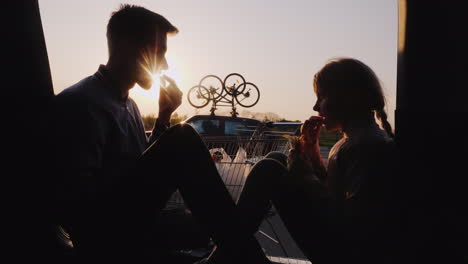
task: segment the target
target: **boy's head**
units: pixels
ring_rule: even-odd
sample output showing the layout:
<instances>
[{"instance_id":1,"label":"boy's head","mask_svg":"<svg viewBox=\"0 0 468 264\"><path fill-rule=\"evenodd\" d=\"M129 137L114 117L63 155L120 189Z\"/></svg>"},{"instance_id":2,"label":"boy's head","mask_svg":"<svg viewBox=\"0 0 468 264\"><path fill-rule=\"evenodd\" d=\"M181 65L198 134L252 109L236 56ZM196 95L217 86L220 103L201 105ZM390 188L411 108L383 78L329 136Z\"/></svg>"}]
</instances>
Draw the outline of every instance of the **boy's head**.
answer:
<instances>
[{"instance_id":1,"label":"boy's head","mask_svg":"<svg viewBox=\"0 0 468 264\"><path fill-rule=\"evenodd\" d=\"M167 41L167 34L176 34L179 30L164 17L141 6L123 4L117 11L113 12L107 26L107 37L109 56L111 58L122 57L131 64L136 63L131 67L138 68L144 67L143 71L154 73L162 69L167 69L167 63L165 57Z\"/></svg>"}]
</instances>

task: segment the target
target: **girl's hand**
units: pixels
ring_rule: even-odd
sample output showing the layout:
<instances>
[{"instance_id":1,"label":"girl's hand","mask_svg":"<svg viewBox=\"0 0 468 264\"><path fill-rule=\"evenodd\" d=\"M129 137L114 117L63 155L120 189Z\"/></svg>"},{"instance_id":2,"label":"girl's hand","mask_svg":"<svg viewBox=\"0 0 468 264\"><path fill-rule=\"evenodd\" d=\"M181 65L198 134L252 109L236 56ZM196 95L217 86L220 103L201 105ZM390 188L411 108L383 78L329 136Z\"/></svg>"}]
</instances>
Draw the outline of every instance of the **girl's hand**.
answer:
<instances>
[{"instance_id":1,"label":"girl's hand","mask_svg":"<svg viewBox=\"0 0 468 264\"><path fill-rule=\"evenodd\" d=\"M301 159L305 161L309 166L313 168L319 178L322 180L326 177L326 171L320 152L319 139L321 128L324 123L325 118L318 116L313 116L304 122L301 128L301 136L299 137L298 148Z\"/></svg>"},{"instance_id":2,"label":"girl's hand","mask_svg":"<svg viewBox=\"0 0 468 264\"><path fill-rule=\"evenodd\" d=\"M289 142L290 144L290 149L288 157L288 168L292 175L296 175L301 181L316 177L317 177L319 181L325 181L327 173L320 153L320 149L318 140L319 138L321 128L325 118L318 116L313 116L306 120L301 127L301 135L298 137L292 137Z\"/></svg>"},{"instance_id":3,"label":"girl's hand","mask_svg":"<svg viewBox=\"0 0 468 264\"><path fill-rule=\"evenodd\" d=\"M313 147L318 149L319 145L319 141L320 131L325 119L324 117L318 116L311 116L308 120L307 119L301 127L301 132L300 141L301 145L302 155L309 156L310 158L311 151Z\"/></svg>"}]
</instances>

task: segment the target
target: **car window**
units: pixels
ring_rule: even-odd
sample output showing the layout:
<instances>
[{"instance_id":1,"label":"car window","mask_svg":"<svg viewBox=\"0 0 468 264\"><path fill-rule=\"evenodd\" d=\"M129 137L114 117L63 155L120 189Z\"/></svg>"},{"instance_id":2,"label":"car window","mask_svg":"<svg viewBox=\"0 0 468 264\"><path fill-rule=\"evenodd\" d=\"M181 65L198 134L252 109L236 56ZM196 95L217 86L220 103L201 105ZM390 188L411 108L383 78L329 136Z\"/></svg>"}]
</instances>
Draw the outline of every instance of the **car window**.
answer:
<instances>
[{"instance_id":1,"label":"car window","mask_svg":"<svg viewBox=\"0 0 468 264\"><path fill-rule=\"evenodd\" d=\"M221 121L219 120L194 120L196 121L191 121L189 122L194 128L197 132L201 134L214 135L219 135L221 131L222 133Z\"/></svg>"},{"instance_id":2,"label":"car window","mask_svg":"<svg viewBox=\"0 0 468 264\"><path fill-rule=\"evenodd\" d=\"M255 130L257 126L254 124L243 121L239 120L241 121L226 120L225 123L225 132L224 130L225 135L230 136L250 136Z\"/></svg>"}]
</instances>

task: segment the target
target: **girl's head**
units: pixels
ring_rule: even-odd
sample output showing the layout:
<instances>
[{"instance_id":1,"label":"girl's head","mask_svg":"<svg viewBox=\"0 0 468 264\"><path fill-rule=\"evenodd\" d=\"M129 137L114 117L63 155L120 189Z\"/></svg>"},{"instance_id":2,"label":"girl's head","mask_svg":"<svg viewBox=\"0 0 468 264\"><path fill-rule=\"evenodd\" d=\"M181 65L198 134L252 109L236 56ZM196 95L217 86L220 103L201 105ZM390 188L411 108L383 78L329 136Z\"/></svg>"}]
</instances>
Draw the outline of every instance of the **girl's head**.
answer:
<instances>
[{"instance_id":1,"label":"girl's head","mask_svg":"<svg viewBox=\"0 0 468 264\"><path fill-rule=\"evenodd\" d=\"M340 58L331 60L325 65L315 74L313 84L314 90L317 96L317 101L313 109L318 112L320 116L326 117L325 124L328 130L336 130L341 129L349 122L362 119L367 118L371 115L375 114L388 134L393 137L390 125L387 120L387 115L385 111L385 99L382 87L378 78L372 69L361 61L351 58Z\"/></svg>"}]
</instances>

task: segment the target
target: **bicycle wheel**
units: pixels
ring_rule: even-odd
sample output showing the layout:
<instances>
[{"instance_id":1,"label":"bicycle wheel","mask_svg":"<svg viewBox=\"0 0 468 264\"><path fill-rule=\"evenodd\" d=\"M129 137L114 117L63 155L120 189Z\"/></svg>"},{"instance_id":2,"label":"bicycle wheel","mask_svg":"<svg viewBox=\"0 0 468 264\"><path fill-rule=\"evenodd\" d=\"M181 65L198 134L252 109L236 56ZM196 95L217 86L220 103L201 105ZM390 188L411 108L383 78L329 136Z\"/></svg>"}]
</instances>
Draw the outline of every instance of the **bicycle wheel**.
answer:
<instances>
[{"instance_id":1,"label":"bicycle wheel","mask_svg":"<svg viewBox=\"0 0 468 264\"><path fill-rule=\"evenodd\" d=\"M239 93L235 96L235 99L239 105L240 105L247 108L251 107L258 103L258 102L260 98L260 94L259 90L255 84L248 82L246 82L243 88L243 92Z\"/></svg>"},{"instance_id":2,"label":"bicycle wheel","mask_svg":"<svg viewBox=\"0 0 468 264\"><path fill-rule=\"evenodd\" d=\"M191 88L187 94L187 98L189 102L193 107L198 108L202 108L206 106L210 101L210 95L209 91L206 87L198 85L196 85Z\"/></svg>"},{"instance_id":3,"label":"bicycle wheel","mask_svg":"<svg viewBox=\"0 0 468 264\"><path fill-rule=\"evenodd\" d=\"M205 99L207 99L216 100L221 97L224 91L224 85L222 79L215 75L207 75L201 79L199 83L199 87L204 87L209 91L210 97ZM204 92L200 91L203 96Z\"/></svg>"},{"instance_id":4,"label":"bicycle wheel","mask_svg":"<svg viewBox=\"0 0 468 264\"><path fill-rule=\"evenodd\" d=\"M244 85L246 82L243 76L237 73L232 73L228 75L227 75L224 80L224 87L226 91L229 95L234 95L234 96L239 93L242 93L245 87L245 85Z\"/></svg>"}]
</instances>

